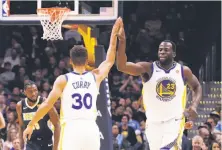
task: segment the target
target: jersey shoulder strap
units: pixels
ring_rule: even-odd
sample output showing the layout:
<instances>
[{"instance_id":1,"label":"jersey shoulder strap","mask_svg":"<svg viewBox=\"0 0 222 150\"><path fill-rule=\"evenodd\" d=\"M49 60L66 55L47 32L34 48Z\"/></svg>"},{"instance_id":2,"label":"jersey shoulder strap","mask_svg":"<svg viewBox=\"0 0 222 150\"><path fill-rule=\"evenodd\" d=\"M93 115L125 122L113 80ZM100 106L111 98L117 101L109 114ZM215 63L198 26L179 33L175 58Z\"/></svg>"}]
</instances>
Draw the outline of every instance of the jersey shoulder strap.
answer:
<instances>
[{"instance_id":1,"label":"jersey shoulder strap","mask_svg":"<svg viewBox=\"0 0 222 150\"><path fill-rule=\"evenodd\" d=\"M44 100L44 98L40 96L39 97L38 96L39 100L38 104L41 104Z\"/></svg>"}]
</instances>

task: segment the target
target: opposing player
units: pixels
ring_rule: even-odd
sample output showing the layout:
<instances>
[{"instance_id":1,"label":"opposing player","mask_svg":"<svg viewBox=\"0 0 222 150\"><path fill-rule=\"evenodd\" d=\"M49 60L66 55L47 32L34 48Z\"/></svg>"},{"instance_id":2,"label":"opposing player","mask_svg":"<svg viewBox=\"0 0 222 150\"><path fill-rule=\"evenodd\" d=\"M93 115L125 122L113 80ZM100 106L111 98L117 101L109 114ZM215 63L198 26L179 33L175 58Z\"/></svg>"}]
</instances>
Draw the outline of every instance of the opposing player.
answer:
<instances>
[{"instance_id":1,"label":"opposing player","mask_svg":"<svg viewBox=\"0 0 222 150\"><path fill-rule=\"evenodd\" d=\"M183 132L185 121L184 113L191 120L197 116L196 110L199 103L202 97L202 89L200 84L198 80L192 72L187 66L183 66L178 63L174 61L176 54L176 47L173 42L168 40L161 42L159 46L158 53L159 60L152 63L148 62L139 62L137 63L127 62L127 57L125 53L126 43L124 30L122 23L118 36L119 40L119 44L117 52L117 67L119 71L135 76L141 76L143 80L143 100L144 106L146 109L147 122L146 135L148 139L151 150L168 149L181 149L181 139ZM187 83L193 91L192 104L189 108L185 110L186 104L186 87Z\"/></svg>"},{"instance_id":2,"label":"opposing player","mask_svg":"<svg viewBox=\"0 0 222 150\"><path fill-rule=\"evenodd\" d=\"M33 128L34 130L32 135L25 145L25 149L28 150L57 150L58 148L60 132L59 116L55 108L53 106L47 114L43 116L42 116L40 120L34 124ZM20 128L20 131L23 131L31 120L36 112L39 106L44 100L44 98L40 96L38 96L38 90L36 84L32 81L27 81L25 84L24 88L24 92L26 96L27 97L23 100L19 101L17 104L16 111L17 111ZM50 120L54 126L54 145L52 139L52 135L53 135L51 130L48 126L48 121ZM20 132L21 139L22 141L22 132Z\"/></svg>"},{"instance_id":3,"label":"opposing player","mask_svg":"<svg viewBox=\"0 0 222 150\"><path fill-rule=\"evenodd\" d=\"M117 35L122 18L118 18L113 27L110 40L110 44L109 48L107 52L106 60L100 64L98 68L89 72L86 71L87 59L87 50L82 46L75 46L70 50L70 54L71 62L73 68L73 72L68 73L64 75L59 76L54 83L53 88L49 95L47 99L39 108L36 114L33 119L29 124L24 132L23 138L26 139L27 135L30 137L32 133L33 128L35 124L40 118L46 114L60 96L61 96L61 121L62 127L60 143L60 149L64 150L68 150L72 149L77 150L100 150L100 144L99 129L96 123L97 113L96 102L100 84L108 75L109 72L115 61L117 39Z\"/></svg>"}]
</instances>

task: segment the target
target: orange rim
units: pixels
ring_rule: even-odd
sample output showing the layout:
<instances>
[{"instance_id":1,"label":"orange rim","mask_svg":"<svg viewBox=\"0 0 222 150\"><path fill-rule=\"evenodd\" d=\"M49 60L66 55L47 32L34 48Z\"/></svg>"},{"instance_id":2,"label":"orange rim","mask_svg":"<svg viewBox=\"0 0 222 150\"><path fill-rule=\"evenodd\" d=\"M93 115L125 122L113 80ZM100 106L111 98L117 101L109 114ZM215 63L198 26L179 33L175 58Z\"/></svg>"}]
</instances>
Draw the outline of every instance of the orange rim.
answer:
<instances>
[{"instance_id":1,"label":"orange rim","mask_svg":"<svg viewBox=\"0 0 222 150\"><path fill-rule=\"evenodd\" d=\"M63 17L64 13L72 11L68 8L61 8L57 7L53 7L51 8L41 8L37 9L37 14L40 15L47 15L47 13L50 17L51 22L53 22L59 19L59 20ZM58 15L62 12L61 11L65 12L61 15Z\"/></svg>"},{"instance_id":2,"label":"orange rim","mask_svg":"<svg viewBox=\"0 0 222 150\"><path fill-rule=\"evenodd\" d=\"M78 24L68 24L66 25L62 25L62 27L70 30L77 30L78 28Z\"/></svg>"}]
</instances>

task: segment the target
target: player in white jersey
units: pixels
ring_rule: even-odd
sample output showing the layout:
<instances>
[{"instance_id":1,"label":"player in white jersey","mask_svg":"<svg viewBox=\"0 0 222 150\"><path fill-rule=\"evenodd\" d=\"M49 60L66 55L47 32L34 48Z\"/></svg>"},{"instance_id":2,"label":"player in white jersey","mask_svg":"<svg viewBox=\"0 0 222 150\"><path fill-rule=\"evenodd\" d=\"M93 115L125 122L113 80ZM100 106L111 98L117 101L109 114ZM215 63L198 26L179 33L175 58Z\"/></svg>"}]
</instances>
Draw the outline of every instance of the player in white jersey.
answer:
<instances>
[{"instance_id":1,"label":"player in white jersey","mask_svg":"<svg viewBox=\"0 0 222 150\"><path fill-rule=\"evenodd\" d=\"M202 89L200 84L198 80L195 76L187 66L183 66L173 60L176 55L176 48L175 44L171 41L167 40L160 43L158 53L159 60L152 63L148 62L139 62L137 63L127 62L127 58L125 52L126 43L124 29L120 28L121 33L118 35L119 41L120 40L117 52L117 67L119 71L135 76L141 76L143 80L143 101L146 112L147 120L146 134L149 144L151 150L170 149L181 149L181 143L185 122L185 117L191 120L197 116L196 109L202 96ZM187 83L193 91L193 97L192 105L187 109L185 109L186 105L186 87Z\"/></svg>"},{"instance_id":2,"label":"player in white jersey","mask_svg":"<svg viewBox=\"0 0 222 150\"><path fill-rule=\"evenodd\" d=\"M32 134L33 127L35 123L39 121L53 106L59 97L61 97L61 125L63 128L61 129L60 150L100 150L100 140L99 131L98 127L96 123L97 113L96 102L100 84L108 75L109 72L115 61L117 37L122 20L121 18L118 18L115 23L113 27L110 39L110 44L105 61L101 63L99 67L95 69L90 72L86 72L87 58L87 50L82 46L74 46L70 51L70 55L71 63L73 68L73 72L68 73L64 75L59 76L54 83L53 88L45 102L41 105L32 120L29 124L24 132L23 136L24 140Z\"/></svg>"}]
</instances>

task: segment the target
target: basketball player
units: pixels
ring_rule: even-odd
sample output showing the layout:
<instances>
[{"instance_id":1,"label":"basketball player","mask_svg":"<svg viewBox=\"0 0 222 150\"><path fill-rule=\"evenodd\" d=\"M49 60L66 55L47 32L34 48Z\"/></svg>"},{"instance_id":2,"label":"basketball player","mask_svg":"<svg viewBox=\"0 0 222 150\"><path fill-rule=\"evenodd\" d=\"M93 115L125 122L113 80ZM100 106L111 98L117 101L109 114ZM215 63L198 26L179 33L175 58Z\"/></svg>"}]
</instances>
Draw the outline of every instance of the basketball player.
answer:
<instances>
[{"instance_id":1,"label":"basketball player","mask_svg":"<svg viewBox=\"0 0 222 150\"><path fill-rule=\"evenodd\" d=\"M118 34L119 42L117 53L117 67L119 71L135 76L141 76L143 80L143 101L146 112L147 122L146 135L148 139L151 150L170 149L181 149L181 138L183 133L185 121L184 114L192 121L197 115L196 110L200 100L202 96L202 89L200 84L198 80L192 72L187 66L183 66L178 63L174 61L176 54L176 48L175 44L171 41L166 40L160 43L158 51L158 58L160 59L152 63L148 62L139 62L137 63L127 62L127 57L125 53L126 43L124 29L122 23L120 30ZM187 83L193 91L192 104L186 111L185 109L186 91L186 87Z\"/></svg>"},{"instance_id":2,"label":"basketball player","mask_svg":"<svg viewBox=\"0 0 222 150\"><path fill-rule=\"evenodd\" d=\"M86 71L87 59L87 50L82 46L74 46L70 51L71 64L73 68L73 72L68 73L64 75L59 76L54 83L53 88L49 95L47 99L39 108L37 112L32 120L29 124L24 132L23 139L29 138L32 133L33 128L36 122L49 111L60 96L61 96L61 120L62 127L60 143L60 150L100 150L100 142L99 129L96 123L97 113L96 102L100 84L108 75L109 72L115 61L117 39L117 35L122 18L118 18L115 23L113 27L110 40L110 44L109 48L107 52L106 60L100 64L98 68L89 72Z\"/></svg>"},{"instance_id":3,"label":"basketball player","mask_svg":"<svg viewBox=\"0 0 222 150\"><path fill-rule=\"evenodd\" d=\"M32 135L29 141L28 140L25 146L25 150L56 150L58 149L60 130L59 117L55 108L53 106L48 113L49 114L45 115L37 122L35 124L33 127L34 130ZM24 89L24 93L27 97L25 99L18 102L17 104L16 111L17 111L20 128L20 131L23 131L31 120L36 112L39 106L44 100L44 98L40 96L38 96L38 91L37 87L35 83L31 81L27 81L25 84ZM50 120L54 126L55 130L54 131L54 146L52 140L52 135L53 135L51 130L48 126L48 121ZM22 132L20 132L20 136L22 137Z\"/></svg>"}]
</instances>

